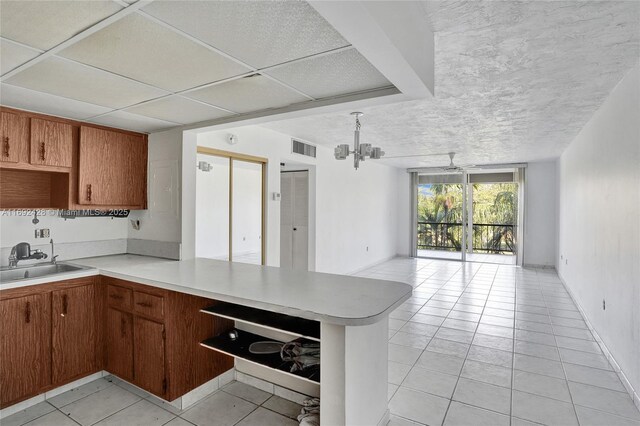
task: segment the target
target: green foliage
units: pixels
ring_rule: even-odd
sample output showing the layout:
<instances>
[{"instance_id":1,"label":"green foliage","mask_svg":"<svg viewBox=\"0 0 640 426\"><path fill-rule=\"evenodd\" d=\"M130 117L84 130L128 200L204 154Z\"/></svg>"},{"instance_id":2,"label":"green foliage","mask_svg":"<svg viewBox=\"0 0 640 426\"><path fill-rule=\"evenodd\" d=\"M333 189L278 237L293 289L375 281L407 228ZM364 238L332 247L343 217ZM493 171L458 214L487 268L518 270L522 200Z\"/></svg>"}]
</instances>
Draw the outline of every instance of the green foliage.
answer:
<instances>
[{"instance_id":1,"label":"green foliage","mask_svg":"<svg viewBox=\"0 0 640 426\"><path fill-rule=\"evenodd\" d=\"M513 252L515 247L515 227L517 223L518 199L518 188L516 183L504 183L486 184L471 184L473 195L473 221L474 225L473 240L474 251L480 251L497 253L507 251ZM430 185L419 185L417 205L418 227L418 246L433 248L436 246L446 250L460 250L462 237L463 197L463 184L434 184ZM474 224L497 225L510 225L501 227L476 225ZM419 224L426 221L432 224Z\"/></svg>"}]
</instances>

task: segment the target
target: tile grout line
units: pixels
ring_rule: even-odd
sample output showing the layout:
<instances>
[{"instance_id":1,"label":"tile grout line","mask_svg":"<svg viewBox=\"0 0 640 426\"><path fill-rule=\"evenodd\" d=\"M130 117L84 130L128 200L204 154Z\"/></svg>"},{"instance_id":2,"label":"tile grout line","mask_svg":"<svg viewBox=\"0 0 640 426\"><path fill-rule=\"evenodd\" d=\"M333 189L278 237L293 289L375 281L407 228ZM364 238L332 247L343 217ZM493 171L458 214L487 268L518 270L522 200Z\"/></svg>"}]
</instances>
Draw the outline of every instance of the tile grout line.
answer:
<instances>
[{"instance_id":1,"label":"tile grout line","mask_svg":"<svg viewBox=\"0 0 640 426\"><path fill-rule=\"evenodd\" d=\"M454 387L446 409L441 424L444 424L449 412L452 402L453 404L455 392L457 388L468 357L468 353L469 353L477 332L479 325L479 320L476 326L470 343L465 355L460 372L457 377L455 386ZM480 315L480 319L481 319L493 285L493 281L495 280L495 272L493 279L486 297L482 312ZM460 299L477 273L477 270L472 276L470 281L466 283L466 284L458 300Z\"/></svg>"}]
</instances>

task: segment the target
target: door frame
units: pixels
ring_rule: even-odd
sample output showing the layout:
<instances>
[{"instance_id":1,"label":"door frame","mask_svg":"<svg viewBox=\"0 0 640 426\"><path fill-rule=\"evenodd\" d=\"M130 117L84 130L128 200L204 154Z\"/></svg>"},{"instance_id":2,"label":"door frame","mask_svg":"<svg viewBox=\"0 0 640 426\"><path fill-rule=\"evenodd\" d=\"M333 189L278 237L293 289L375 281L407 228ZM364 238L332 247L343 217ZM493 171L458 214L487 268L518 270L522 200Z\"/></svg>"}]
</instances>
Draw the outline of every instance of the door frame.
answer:
<instances>
[{"instance_id":1,"label":"door frame","mask_svg":"<svg viewBox=\"0 0 640 426\"><path fill-rule=\"evenodd\" d=\"M267 173L268 159L261 157L238 153L211 148L201 146L197 146L197 154L201 154L227 158L229 161L229 262L233 262L233 255L232 251L233 247L233 190L233 161L239 161L255 163L261 165L261 176L262 180L261 191L261 265L266 265L266 242L267 238L266 233L266 212L267 208L266 204L267 182Z\"/></svg>"},{"instance_id":2,"label":"door frame","mask_svg":"<svg viewBox=\"0 0 640 426\"><path fill-rule=\"evenodd\" d=\"M472 247L473 235L473 198L469 178L473 171L464 170L459 173L445 173L423 169L407 169L410 174L411 215L410 222L411 226L410 239L410 257L419 258L442 259L440 258L418 256L417 243L417 202L419 178L419 174L449 174L462 176L462 229L461 255L460 259L445 259L456 261L466 261L467 253L473 253ZM522 266L524 257L525 198L526 194L526 164L516 164L514 165L494 165L491 169L512 169L514 176L513 183L518 183L518 205L516 229L516 266Z\"/></svg>"}]
</instances>

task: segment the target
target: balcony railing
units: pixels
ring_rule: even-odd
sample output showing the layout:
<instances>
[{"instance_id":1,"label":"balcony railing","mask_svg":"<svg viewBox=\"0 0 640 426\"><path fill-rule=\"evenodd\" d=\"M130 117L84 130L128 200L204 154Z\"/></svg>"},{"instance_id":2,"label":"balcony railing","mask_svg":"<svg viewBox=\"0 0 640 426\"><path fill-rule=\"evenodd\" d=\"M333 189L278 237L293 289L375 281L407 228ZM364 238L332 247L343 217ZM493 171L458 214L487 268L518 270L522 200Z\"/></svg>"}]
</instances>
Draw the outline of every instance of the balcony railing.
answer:
<instances>
[{"instance_id":1,"label":"balcony railing","mask_svg":"<svg viewBox=\"0 0 640 426\"><path fill-rule=\"evenodd\" d=\"M420 221L418 224L418 237L417 248L422 249L454 251L460 251L462 244L462 237L463 227L461 223L424 222ZM487 253L492 253L515 254L515 226L507 224L473 224L473 242L472 247L474 252Z\"/></svg>"}]
</instances>

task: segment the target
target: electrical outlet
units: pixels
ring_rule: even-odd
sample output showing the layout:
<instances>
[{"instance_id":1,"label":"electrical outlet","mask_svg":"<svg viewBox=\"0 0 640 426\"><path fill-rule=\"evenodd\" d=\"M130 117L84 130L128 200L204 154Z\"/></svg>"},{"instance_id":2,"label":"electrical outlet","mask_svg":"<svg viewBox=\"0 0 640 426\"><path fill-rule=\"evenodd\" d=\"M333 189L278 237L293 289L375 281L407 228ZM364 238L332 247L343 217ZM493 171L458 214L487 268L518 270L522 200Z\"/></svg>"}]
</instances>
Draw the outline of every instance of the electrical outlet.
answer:
<instances>
[{"instance_id":1,"label":"electrical outlet","mask_svg":"<svg viewBox=\"0 0 640 426\"><path fill-rule=\"evenodd\" d=\"M35 232L35 238L49 238L50 236L50 229L46 228L42 228L44 229L36 229Z\"/></svg>"},{"instance_id":2,"label":"electrical outlet","mask_svg":"<svg viewBox=\"0 0 640 426\"><path fill-rule=\"evenodd\" d=\"M603 299L602 304L602 309L605 310L606 310L606 303L605 299Z\"/></svg>"},{"instance_id":3,"label":"electrical outlet","mask_svg":"<svg viewBox=\"0 0 640 426\"><path fill-rule=\"evenodd\" d=\"M368 253L369 249L369 246L366 246L366 250Z\"/></svg>"}]
</instances>

